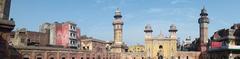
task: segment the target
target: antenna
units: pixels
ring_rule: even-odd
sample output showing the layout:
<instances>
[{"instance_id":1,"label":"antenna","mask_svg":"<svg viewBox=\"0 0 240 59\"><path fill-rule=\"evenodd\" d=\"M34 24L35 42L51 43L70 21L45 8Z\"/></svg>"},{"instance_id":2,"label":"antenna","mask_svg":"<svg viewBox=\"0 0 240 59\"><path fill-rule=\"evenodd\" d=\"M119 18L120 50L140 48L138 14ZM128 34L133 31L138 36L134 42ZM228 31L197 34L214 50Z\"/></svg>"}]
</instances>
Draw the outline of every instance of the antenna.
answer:
<instances>
[{"instance_id":1,"label":"antenna","mask_svg":"<svg viewBox=\"0 0 240 59\"><path fill-rule=\"evenodd\" d=\"M205 8L205 4L207 4L205 2L207 1L205 0L201 0L202 2L203 8Z\"/></svg>"}]
</instances>

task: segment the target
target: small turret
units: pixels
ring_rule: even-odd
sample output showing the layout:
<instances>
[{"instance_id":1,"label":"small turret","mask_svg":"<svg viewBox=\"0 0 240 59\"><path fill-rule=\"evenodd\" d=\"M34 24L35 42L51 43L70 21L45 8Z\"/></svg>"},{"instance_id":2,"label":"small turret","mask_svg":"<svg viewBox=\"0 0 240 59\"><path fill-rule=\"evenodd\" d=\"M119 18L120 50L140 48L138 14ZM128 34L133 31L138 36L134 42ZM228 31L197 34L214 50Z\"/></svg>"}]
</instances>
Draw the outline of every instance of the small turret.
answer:
<instances>
[{"instance_id":1,"label":"small turret","mask_svg":"<svg viewBox=\"0 0 240 59\"><path fill-rule=\"evenodd\" d=\"M113 21L113 25L114 25L118 24L123 25L122 17L121 12L119 8L117 8L115 12L114 19L116 20Z\"/></svg>"},{"instance_id":2,"label":"small turret","mask_svg":"<svg viewBox=\"0 0 240 59\"><path fill-rule=\"evenodd\" d=\"M145 40L151 40L152 38L152 33L153 31L150 25L148 23L145 27L144 31L145 33Z\"/></svg>"},{"instance_id":3,"label":"small turret","mask_svg":"<svg viewBox=\"0 0 240 59\"><path fill-rule=\"evenodd\" d=\"M208 14L206 9L205 8L204 6L203 9L201 11L200 16L201 16L198 21L199 25L201 23L209 23Z\"/></svg>"},{"instance_id":4,"label":"small turret","mask_svg":"<svg viewBox=\"0 0 240 59\"><path fill-rule=\"evenodd\" d=\"M173 38L176 39L178 37L176 36L177 28L176 27L173 23L170 27L169 31L170 35L169 38Z\"/></svg>"},{"instance_id":5,"label":"small turret","mask_svg":"<svg viewBox=\"0 0 240 59\"><path fill-rule=\"evenodd\" d=\"M153 32L152 28L151 28L150 24L147 24L145 27L144 33L145 32Z\"/></svg>"}]
</instances>

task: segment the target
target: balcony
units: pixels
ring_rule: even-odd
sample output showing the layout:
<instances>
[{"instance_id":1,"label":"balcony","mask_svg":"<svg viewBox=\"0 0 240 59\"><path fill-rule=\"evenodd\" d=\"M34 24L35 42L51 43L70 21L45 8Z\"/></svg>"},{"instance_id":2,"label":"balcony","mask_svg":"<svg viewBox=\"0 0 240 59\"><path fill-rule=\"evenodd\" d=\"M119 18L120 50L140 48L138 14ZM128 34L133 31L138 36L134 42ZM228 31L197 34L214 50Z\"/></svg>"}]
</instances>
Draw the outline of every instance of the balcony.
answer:
<instances>
[{"instance_id":1,"label":"balcony","mask_svg":"<svg viewBox=\"0 0 240 59\"><path fill-rule=\"evenodd\" d=\"M78 45L77 42L78 44L77 40L70 40L69 47L72 48L78 48Z\"/></svg>"},{"instance_id":2,"label":"balcony","mask_svg":"<svg viewBox=\"0 0 240 59\"><path fill-rule=\"evenodd\" d=\"M69 47L72 48L78 48L78 45L76 44L69 44Z\"/></svg>"},{"instance_id":3,"label":"balcony","mask_svg":"<svg viewBox=\"0 0 240 59\"><path fill-rule=\"evenodd\" d=\"M70 26L69 30L72 31L76 31L76 26Z\"/></svg>"}]
</instances>

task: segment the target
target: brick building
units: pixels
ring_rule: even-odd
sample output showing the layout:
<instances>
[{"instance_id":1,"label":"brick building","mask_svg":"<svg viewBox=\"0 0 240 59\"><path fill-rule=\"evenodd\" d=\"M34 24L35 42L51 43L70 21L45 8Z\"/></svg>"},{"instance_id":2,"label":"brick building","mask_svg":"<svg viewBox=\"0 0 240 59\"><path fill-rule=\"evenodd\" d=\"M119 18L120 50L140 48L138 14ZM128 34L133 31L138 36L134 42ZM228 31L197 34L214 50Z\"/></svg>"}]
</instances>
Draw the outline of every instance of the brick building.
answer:
<instances>
[{"instance_id":1,"label":"brick building","mask_svg":"<svg viewBox=\"0 0 240 59\"><path fill-rule=\"evenodd\" d=\"M110 46L109 43L104 41L92 38L87 37L87 38L82 37L81 44L82 42L82 45L76 49L77 48L72 48L68 45L66 48L64 45L57 45L59 44L54 45L50 45L49 43L50 39L50 35L49 33L29 31L24 28L22 29L20 29L13 32L11 34L10 42L14 49L18 51L13 51L13 55L14 54L20 55L16 58L20 58L27 59L116 59L120 58L120 54L118 53L114 53L109 50L108 46ZM12 59L13 59L17 57L13 57L12 57ZM80 41L79 42L80 44ZM16 52L18 53L15 53Z\"/></svg>"}]
</instances>

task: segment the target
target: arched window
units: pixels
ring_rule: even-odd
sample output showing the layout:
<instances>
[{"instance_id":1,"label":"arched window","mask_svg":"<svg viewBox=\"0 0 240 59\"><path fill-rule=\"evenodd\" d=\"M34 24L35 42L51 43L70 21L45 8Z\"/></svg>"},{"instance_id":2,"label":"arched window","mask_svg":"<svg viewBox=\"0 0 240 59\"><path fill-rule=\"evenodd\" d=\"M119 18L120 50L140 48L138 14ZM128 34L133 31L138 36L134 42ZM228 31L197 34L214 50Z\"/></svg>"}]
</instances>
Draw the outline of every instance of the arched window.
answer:
<instances>
[{"instance_id":1,"label":"arched window","mask_svg":"<svg viewBox=\"0 0 240 59\"><path fill-rule=\"evenodd\" d=\"M42 57L38 57L35 59L42 59Z\"/></svg>"},{"instance_id":2,"label":"arched window","mask_svg":"<svg viewBox=\"0 0 240 59\"><path fill-rule=\"evenodd\" d=\"M48 59L55 59L55 56L53 55L49 55Z\"/></svg>"},{"instance_id":3,"label":"arched window","mask_svg":"<svg viewBox=\"0 0 240 59\"><path fill-rule=\"evenodd\" d=\"M98 55L97 59L101 59L100 55L99 57Z\"/></svg>"},{"instance_id":4,"label":"arched window","mask_svg":"<svg viewBox=\"0 0 240 59\"><path fill-rule=\"evenodd\" d=\"M83 50L86 50L86 47L84 45Z\"/></svg>"},{"instance_id":5,"label":"arched window","mask_svg":"<svg viewBox=\"0 0 240 59\"><path fill-rule=\"evenodd\" d=\"M161 45L160 44L159 49L162 49L164 47Z\"/></svg>"},{"instance_id":6,"label":"arched window","mask_svg":"<svg viewBox=\"0 0 240 59\"><path fill-rule=\"evenodd\" d=\"M187 55L186 59L189 59Z\"/></svg>"},{"instance_id":7,"label":"arched window","mask_svg":"<svg viewBox=\"0 0 240 59\"><path fill-rule=\"evenodd\" d=\"M36 56L36 59L43 59L42 56Z\"/></svg>"},{"instance_id":8,"label":"arched window","mask_svg":"<svg viewBox=\"0 0 240 59\"><path fill-rule=\"evenodd\" d=\"M159 57L158 55L158 59L163 59L163 56L161 54Z\"/></svg>"},{"instance_id":9,"label":"arched window","mask_svg":"<svg viewBox=\"0 0 240 59\"><path fill-rule=\"evenodd\" d=\"M75 57L72 57L72 59L75 59Z\"/></svg>"},{"instance_id":10,"label":"arched window","mask_svg":"<svg viewBox=\"0 0 240 59\"><path fill-rule=\"evenodd\" d=\"M25 55L24 54L23 59L30 59L29 55Z\"/></svg>"}]
</instances>

